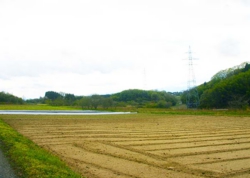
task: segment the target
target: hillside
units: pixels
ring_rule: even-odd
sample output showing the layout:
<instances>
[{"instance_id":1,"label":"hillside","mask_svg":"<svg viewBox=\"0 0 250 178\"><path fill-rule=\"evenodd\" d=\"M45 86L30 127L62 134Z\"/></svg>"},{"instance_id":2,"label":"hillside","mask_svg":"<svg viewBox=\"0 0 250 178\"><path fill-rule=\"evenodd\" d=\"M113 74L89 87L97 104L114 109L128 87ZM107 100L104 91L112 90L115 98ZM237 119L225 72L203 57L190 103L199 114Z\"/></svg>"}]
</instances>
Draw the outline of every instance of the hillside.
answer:
<instances>
[{"instance_id":1,"label":"hillside","mask_svg":"<svg viewBox=\"0 0 250 178\"><path fill-rule=\"evenodd\" d=\"M205 83L197 87L199 95L200 101L200 108L232 108L243 109L248 107L250 103L250 63L245 62L238 66L223 70L217 73L212 77L211 81ZM182 100L185 104L185 91L182 97Z\"/></svg>"},{"instance_id":2,"label":"hillside","mask_svg":"<svg viewBox=\"0 0 250 178\"><path fill-rule=\"evenodd\" d=\"M23 100L22 99L15 96L11 94L3 92L0 92L0 104L23 104Z\"/></svg>"}]
</instances>

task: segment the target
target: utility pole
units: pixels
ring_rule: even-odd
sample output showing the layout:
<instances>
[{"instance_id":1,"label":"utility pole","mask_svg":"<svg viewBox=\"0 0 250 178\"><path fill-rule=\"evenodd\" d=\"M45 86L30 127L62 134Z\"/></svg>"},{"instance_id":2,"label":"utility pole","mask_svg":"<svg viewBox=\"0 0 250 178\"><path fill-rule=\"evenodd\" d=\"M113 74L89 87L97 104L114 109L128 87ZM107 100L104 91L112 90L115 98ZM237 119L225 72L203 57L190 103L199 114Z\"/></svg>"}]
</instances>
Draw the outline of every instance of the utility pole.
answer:
<instances>
[{"instance_id":1,"label":"utility pole","mask_svg":"<svg viewBox=\"0 0 250 178\"><path fill-rule=\"evenodd\" d=\"M187 108L192 109L196 109L199 105L199 99L198 92L196 88L196 83L194 71L193 66L193 61L191 48L189 45L188 58L188 76L187 89L187 93L186 100Z\"/></svg>"}]
</instances>

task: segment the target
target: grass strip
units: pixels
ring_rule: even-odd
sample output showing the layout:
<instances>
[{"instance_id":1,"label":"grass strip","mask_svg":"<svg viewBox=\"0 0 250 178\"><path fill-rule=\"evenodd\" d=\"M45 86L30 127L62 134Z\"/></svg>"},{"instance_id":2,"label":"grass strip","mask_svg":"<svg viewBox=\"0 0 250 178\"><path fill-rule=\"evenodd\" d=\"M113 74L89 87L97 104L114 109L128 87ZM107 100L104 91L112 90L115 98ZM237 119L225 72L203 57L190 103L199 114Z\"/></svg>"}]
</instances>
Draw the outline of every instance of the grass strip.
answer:
<instances>
[{"instance_id":1,"label":"grass strip","mask_svg":"<svg viewBox=\"0 0 250 178\"><path fill-rule=\"evenodd\" d=\"M45 150L41 148L30 140L26 138L20 134L7 124L0 118L0 139L1 143L0 145L2 150L9 160L18 177L23 178L33 178L37 177L50 178L50 177L57 178L81 178L81 176L73 171L62 161L57 157L53 155Z\"/></svg>"},{"instance_id":2,"label":"grass strip","mask_svg":"<svg viewBox=\"0 0 250 178\"><path fill-rule=\"evenodd\" d=\"M17 105L8 104L4 105L0 105L0 110L78 110L82 109L80 107L66 106L58 106L42 105L35 105L29 104Z\"/></svg>"},{"instance_id":3,"label":"grass strip","mask_svg":"<svg viewBox=\"0 0 250 178\"><path fill-rule=\"evenodd\" d=\"M193 109L187 110L189 109L181 110L175 110L167 109L169 110L159 109L146 109L142 108L144 109L138 109L139 114L140 113L155 114L176 115L190 115L213 116L246 116L250 116L250 114L249 110L209 110Z\"/></svg>"}]
</instances>

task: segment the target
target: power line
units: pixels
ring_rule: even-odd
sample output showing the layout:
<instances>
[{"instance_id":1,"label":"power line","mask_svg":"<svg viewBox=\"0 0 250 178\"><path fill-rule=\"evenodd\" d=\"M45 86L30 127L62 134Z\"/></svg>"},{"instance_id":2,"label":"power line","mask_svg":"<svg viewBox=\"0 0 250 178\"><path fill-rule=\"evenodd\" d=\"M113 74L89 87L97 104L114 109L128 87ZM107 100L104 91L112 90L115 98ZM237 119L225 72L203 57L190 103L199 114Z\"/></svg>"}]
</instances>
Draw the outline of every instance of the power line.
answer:
<instances>
[{"instance_id":1,"label":"power line","mask_svg":"<svg viewBox=\"0 0 250 178\"><path fill-rule=\"evenodd\" d=\"M186 100L187 108L197 108L199 105L199 99L198 92L196 88L196 81L194 72L193 63L194 58L193 60L191 48L189 45L188 58L188 74L187 89L187 93Z\"/></svg>"}]
</instances>

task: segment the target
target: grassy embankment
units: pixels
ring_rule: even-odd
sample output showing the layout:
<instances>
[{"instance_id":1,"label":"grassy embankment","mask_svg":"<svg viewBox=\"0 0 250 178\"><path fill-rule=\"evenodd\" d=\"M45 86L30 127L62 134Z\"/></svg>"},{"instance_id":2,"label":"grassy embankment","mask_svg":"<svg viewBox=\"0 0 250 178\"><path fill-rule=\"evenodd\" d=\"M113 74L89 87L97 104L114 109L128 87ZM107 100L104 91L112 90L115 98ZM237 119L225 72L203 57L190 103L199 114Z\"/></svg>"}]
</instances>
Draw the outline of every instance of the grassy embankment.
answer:
<instances>
[{"instance_id":1,"label":"grassy embankment","mask_svg":"<svg viewBox=\"0 0 250 178\"><path fill-rule=\"evenodd\" d=\"M69 106L58 106L42 105L31 105L27 104L19 105L13 105L9 104L7 105L0 105L0 110L76 110L80 109L80 108Z\"/></svg>"},{"instance_id":2,"label":"grassy embankment","mask_svg":"<svg viewBox=\"0 0 250 178\"><path fill-rule=\"evenodd\" d=\"M250 116L250 110L209 110L193 109L187 110L189 109L181 110L177 110L167 109L169 110L163 109L138 109L139 114L140 113L157 114L174 115L201 115L206 116L204 115L213 116Z\"/></svg>"},{"instance_id":3,"label":"grassy embankment","mask_svg":"<svg viewBox=\"0 0 250 178\"><path fill-rule=\"evenodd\" d=\"M12 128L1 119L0 120L0 140L1 142L0 147L8 158L18 177L23 178L28 178L41 177L45 178L52 177L61 177L76 178L80 178L81 176L73 171L62 161L57 157L44 150L28 139L24 137Z\"/></svg>"}]
</instances>

